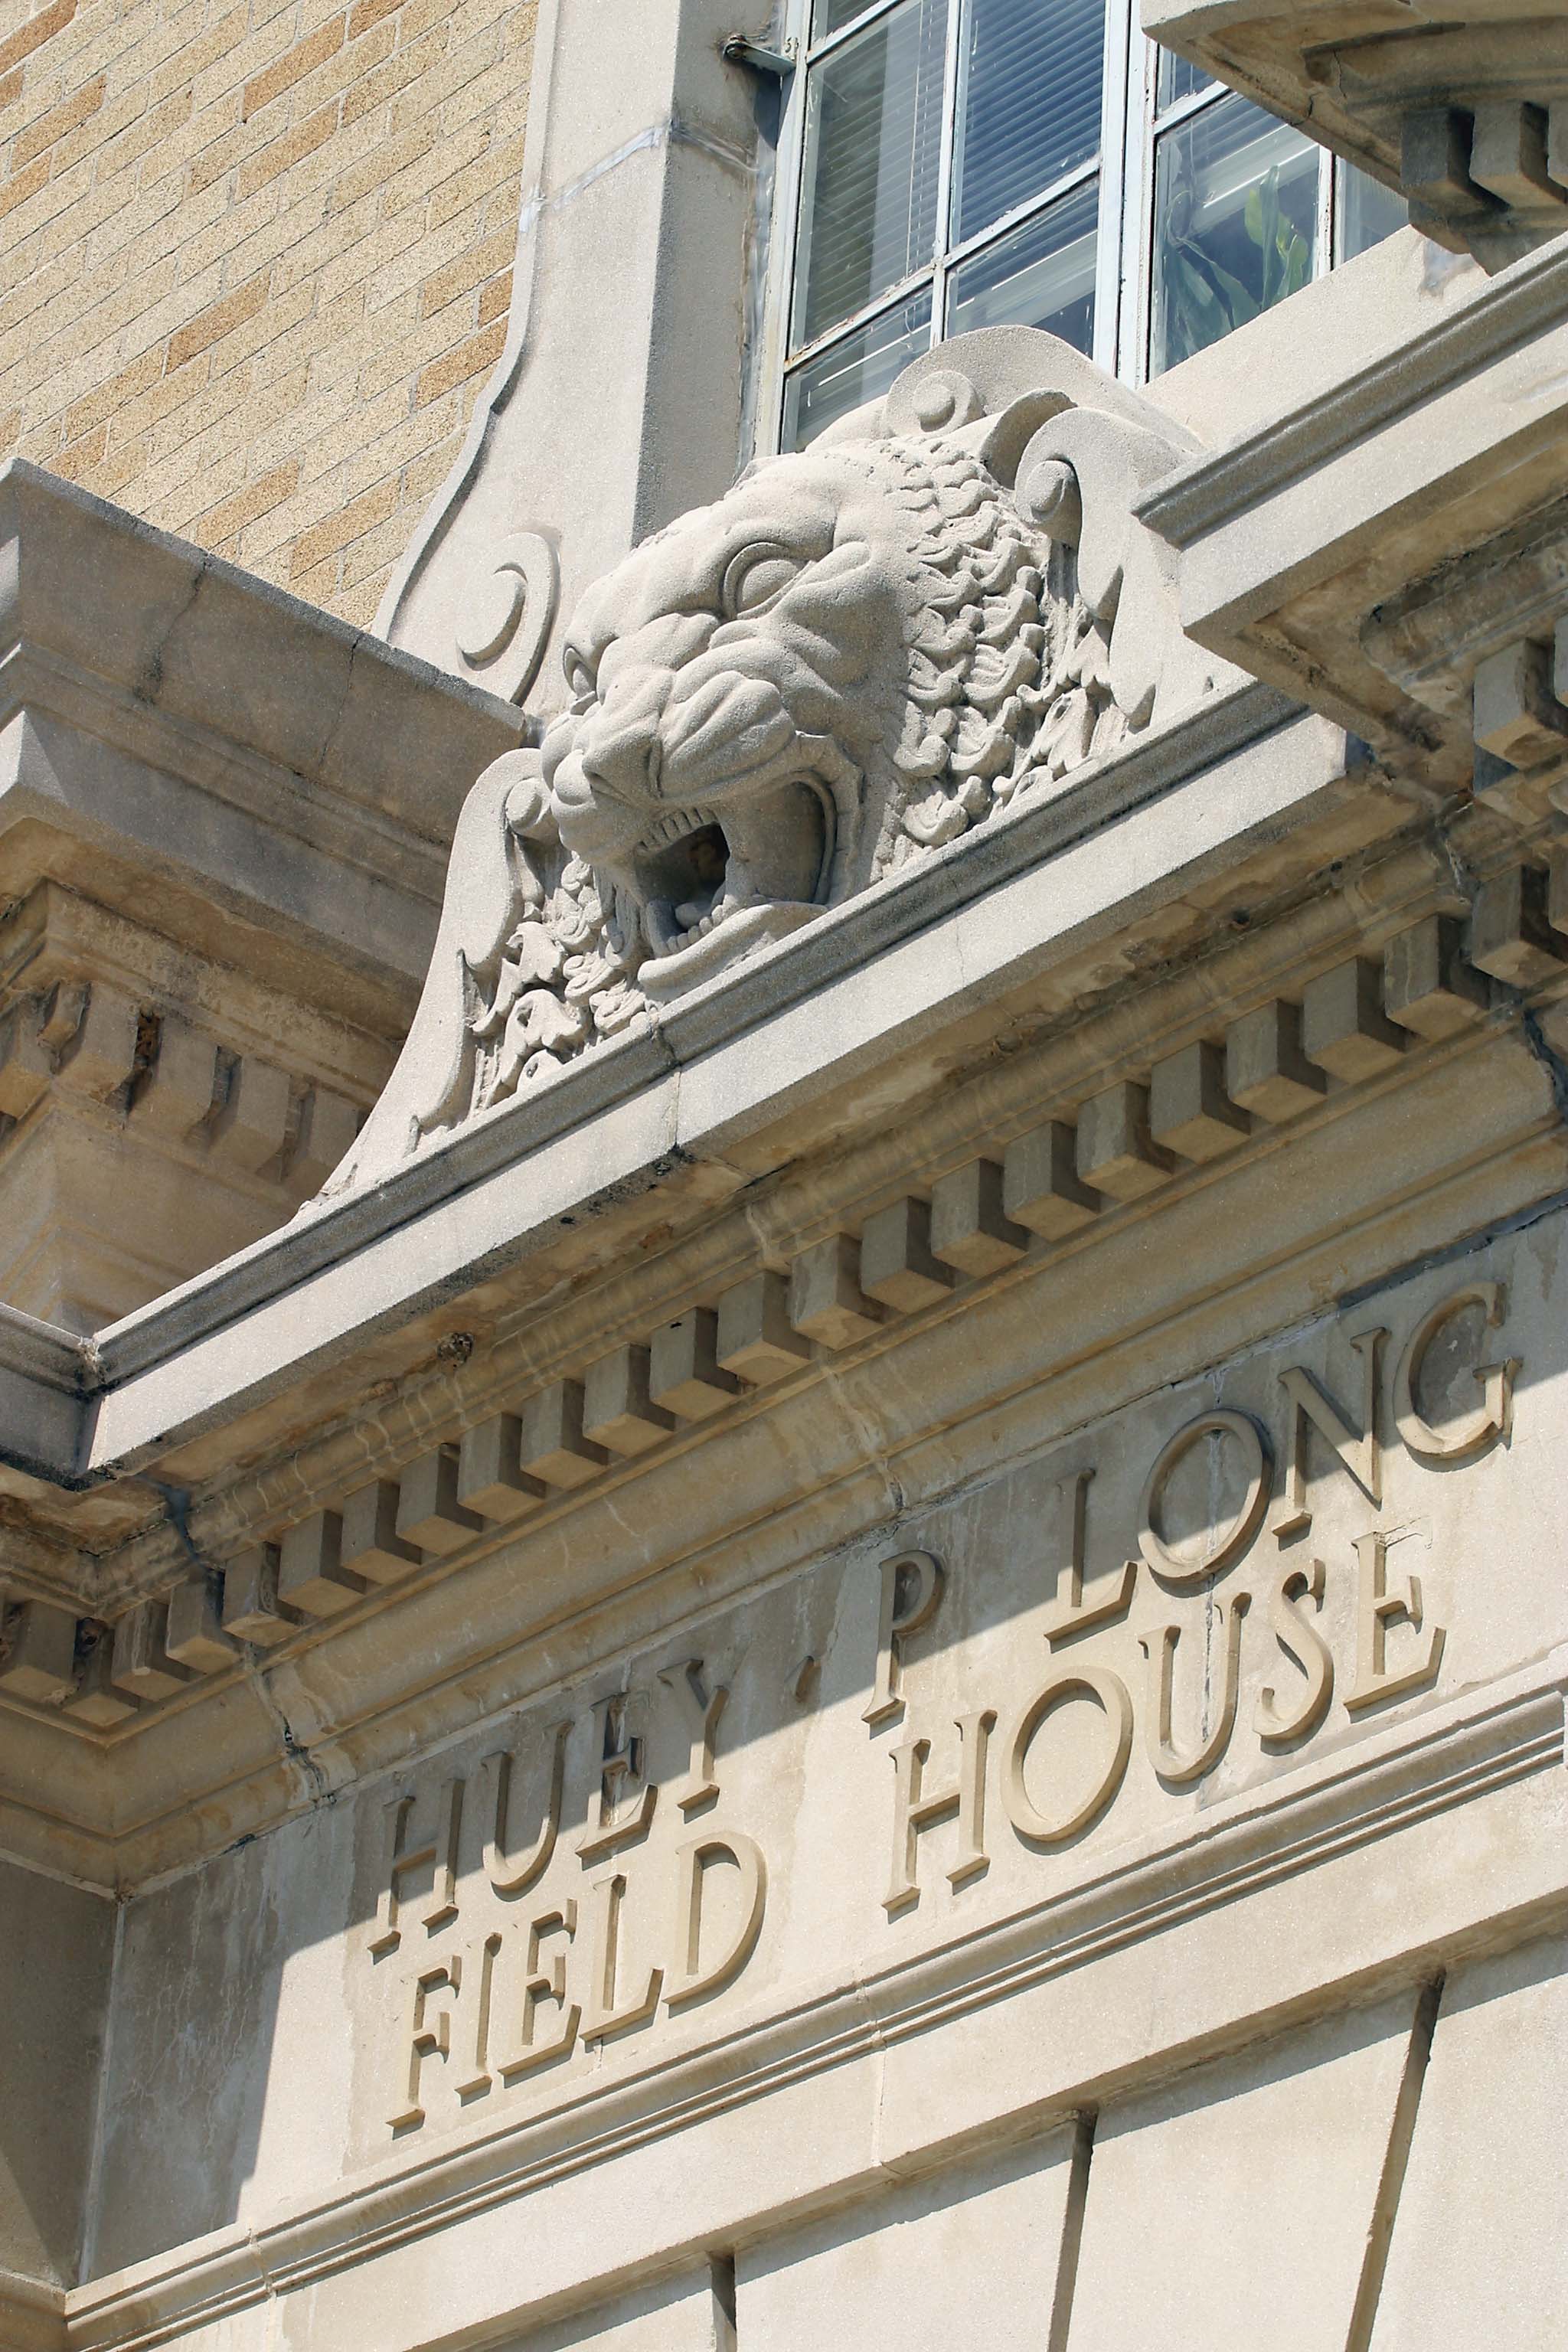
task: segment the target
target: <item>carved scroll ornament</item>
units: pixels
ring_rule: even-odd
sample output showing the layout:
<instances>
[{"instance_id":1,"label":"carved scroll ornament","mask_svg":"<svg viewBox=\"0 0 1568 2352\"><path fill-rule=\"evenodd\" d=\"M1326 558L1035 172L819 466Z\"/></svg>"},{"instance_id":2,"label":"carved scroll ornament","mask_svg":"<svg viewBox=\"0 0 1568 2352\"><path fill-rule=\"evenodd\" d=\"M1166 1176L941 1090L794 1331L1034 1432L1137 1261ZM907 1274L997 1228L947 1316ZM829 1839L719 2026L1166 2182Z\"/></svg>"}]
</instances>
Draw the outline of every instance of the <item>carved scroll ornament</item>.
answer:
<instances>
[{"instance_id":1,"label":"carved scroll ornament","mask_svg":"<svg viewBox=\"0 0 1568 2352\"><path fill-rule=\"evenodd\" d=\"M884 399L839 421L805 451L759 462L715 505L686 514L636 550L582 600L563 640L569 703L536 751L510 751L475 784L455 837L443 918L426 988L397 1071L331 1190L371 1180L418 1148L804 925L904 864L930 854L1021 798L1058 793L1081 766L1203 696L1222 667L1181 635L1169 551L1131 517L1132 499L1193 448L1182 429L1054 337L1004 328L955 340L913 363Z\"/></svg>"}]
</instances>

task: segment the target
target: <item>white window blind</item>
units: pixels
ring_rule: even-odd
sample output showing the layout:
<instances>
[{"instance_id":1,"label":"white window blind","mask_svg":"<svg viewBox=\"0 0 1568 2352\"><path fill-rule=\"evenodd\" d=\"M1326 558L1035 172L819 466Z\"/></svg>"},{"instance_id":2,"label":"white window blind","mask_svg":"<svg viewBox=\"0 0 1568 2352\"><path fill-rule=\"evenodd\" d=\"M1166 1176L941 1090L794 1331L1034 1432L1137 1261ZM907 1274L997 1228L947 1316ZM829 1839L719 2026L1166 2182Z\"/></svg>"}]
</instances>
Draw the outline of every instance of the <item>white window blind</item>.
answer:
<instances>
[{"instance_id":1,"label":"white window blind","mask_svg":"<svg viewBox=\"0 0 1568 2352\"><path fill-rule=\"evenodd\" d=\"M785 95L764 432L784 447L803 446L837 417L880 394L917 352L946 335L1007 322L1041 326L1137 382L1186 358L1392 231L1405 216L1397 196L1331 160L1304 137L1142 38L1129 0L794 0L801 61Z\"/></svg>"}]
</instances>

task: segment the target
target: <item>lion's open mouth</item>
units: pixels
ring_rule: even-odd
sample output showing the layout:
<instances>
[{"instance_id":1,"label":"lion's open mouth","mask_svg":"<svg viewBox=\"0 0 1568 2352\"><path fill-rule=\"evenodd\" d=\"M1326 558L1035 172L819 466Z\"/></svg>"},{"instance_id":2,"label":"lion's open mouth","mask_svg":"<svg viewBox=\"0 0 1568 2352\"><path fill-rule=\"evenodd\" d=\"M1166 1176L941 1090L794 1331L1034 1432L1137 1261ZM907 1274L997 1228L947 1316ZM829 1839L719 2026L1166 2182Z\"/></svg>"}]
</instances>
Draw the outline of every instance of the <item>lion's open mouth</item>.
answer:
<instances>
[{"instance_id":1,"label":"lion's open mouth","mask_svg":"<svg viewBox=\"0 0 1568 2352\"><path fill-rule=\"evenodd\" d=\"M814 782L791 782L721 811L695 805L667 813L643 835L632 861L646 936L655 964L644 967L643 986L655 980L657 994L665 995L710 975L730 957L703 944L736 917L751 917L738 928L748 949L771 937L782 937L815 914L827 886L834 845L831 803Z\"/></svg>"}]
</instances>

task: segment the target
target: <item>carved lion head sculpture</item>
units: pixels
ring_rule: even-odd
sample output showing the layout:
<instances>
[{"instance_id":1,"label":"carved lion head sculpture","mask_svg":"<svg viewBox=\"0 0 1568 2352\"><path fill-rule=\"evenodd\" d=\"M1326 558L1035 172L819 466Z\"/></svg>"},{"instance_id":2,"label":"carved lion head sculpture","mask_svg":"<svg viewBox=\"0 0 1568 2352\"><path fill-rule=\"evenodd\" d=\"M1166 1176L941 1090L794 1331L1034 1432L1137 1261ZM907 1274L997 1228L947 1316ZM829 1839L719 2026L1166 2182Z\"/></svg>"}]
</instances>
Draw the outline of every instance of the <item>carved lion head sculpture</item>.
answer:
<instances>
[{"instance_id":1,"label":"carved lion head sculpture","mask_svg":"<svg viewBox=\"0 0 1568 2352\"><path fill-rule=\"evenodd\" d=\"M1035 331L1005 328L950 341L909 368L885 400L846 418L805 452L759 462L716 504L684 515L632 552L583 598L564 633L567 704L535 753L510 753L476 784L454 844L446 909L426 992L397 1071L333 1188L356 1180L798 929L910 859L949 842L1019 795L1061 790L1071 772L1206 691L1215 666L1179 631L1168 555L1131 514L1137 493L1191 452L1189 436L1068 347Z\"/></svg>"}]
</instances>

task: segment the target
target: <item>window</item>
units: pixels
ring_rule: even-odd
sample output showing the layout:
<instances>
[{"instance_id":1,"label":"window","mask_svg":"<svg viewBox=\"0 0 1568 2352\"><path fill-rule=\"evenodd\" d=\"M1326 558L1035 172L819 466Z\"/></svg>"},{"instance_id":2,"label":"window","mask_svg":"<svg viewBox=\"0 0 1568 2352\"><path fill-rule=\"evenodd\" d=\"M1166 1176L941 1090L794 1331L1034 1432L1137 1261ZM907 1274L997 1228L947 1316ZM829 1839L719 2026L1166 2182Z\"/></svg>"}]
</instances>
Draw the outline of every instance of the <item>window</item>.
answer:
<instances>
[{"instance_id":1,"label":"window","mask_svg":"<svg viewBox=\"0 0 1568 2352\"><path fill-rule=\"evenodd\" d=\"M781 163L794 217L783 223L775 419L780 446L801 447L837 417L886 388L910 359L942 336L1006 322L1047 328L1125 378L1140 382L1209 344L1342 258L1374 244L1405 218L1403 203L1289 128L1142 38L1131 0L798 0L801 62L787 93Z\"/></svg>"}]
</instances>

